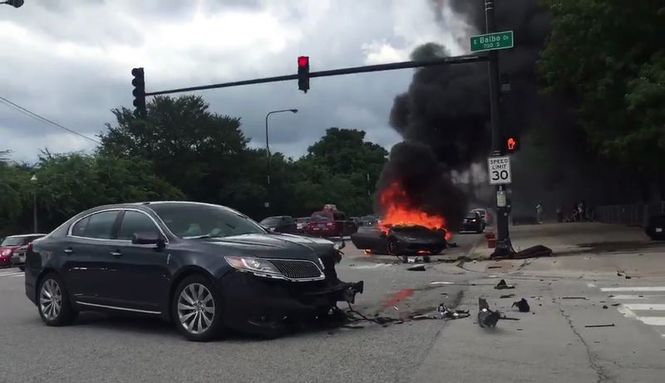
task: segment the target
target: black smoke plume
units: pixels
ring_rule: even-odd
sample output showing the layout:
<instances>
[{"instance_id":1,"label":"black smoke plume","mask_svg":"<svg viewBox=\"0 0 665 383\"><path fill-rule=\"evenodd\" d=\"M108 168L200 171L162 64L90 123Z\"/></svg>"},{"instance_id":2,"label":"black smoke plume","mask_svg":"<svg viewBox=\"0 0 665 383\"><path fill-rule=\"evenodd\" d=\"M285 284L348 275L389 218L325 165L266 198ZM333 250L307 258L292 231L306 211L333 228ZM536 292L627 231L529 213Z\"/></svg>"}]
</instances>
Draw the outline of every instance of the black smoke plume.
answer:
<instances>
[{"instance_id":1,"label":"black smoke plume","mask_svg":"<svg viewBox=\"0 0 665 383\"><path fill-rule=\"evenodd\" d=\"M536 67L537 61L549 31L550 16L535 0L496 1L496 18L497 30L514 30L515 47L499 53L502 88L500 104L500 114L503 133L520 136L522 150L513 156L513 213L523 211L530 213L538 202L544 203L546 212L553 212L556 206L572 204L576 199L592 200L595 187L588 181L599 169L583 164L590 163L583 133L573 122L570 104L558 97L545 95L540 90ZM394 180L409 179L412 190L427 190L426 197L418 200L433 213L450 215L449 222L462 215L467 207L459 198L461 192L450 181L450 170L463 171L469 169L472 163L484 163L490 149L489 110L487 63L475 63L440 66L418 69L407 92L396 97L390 115L391 126L408 142L402 143L408 150L396 145L377 185L381 191ZM446 2L459 17L465 19L473 33L484 33L484 9L482 1L451 0L431 0L433 5L433 19L444 29L448 28L441 13ZM448 48L432 43L418 47L411 55L414 60L448 55ZM430 151L436 163L422 162L420 151ZM457 40L468 46L468 35ZM492 207L494 202L492 198L482 202Z\"/></svg>"}]
</instances>

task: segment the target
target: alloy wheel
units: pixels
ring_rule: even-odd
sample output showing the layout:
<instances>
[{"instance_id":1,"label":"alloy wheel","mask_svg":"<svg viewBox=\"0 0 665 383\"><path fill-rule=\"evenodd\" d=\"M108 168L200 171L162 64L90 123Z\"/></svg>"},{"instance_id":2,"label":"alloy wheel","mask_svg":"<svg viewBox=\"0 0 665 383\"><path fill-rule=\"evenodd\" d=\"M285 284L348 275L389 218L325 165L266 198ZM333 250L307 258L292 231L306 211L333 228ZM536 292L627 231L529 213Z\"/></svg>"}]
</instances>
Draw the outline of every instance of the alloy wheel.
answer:
<instances>
[{"instance_id":1,"label":"alloy wheel","mask_svg":"<svg viewBox=\"0 0 665 383\"><path fill-rule=\"evenodd\" d=\"M213 323L215 312L215 302L212 294L208 288L200 283L191 283L181 291L177 301L177 312L180 324L186 331L192 334L200 334L208 330Z\"/></svg>"},{"instance_id":2,"label":"alloy wheel","mask_svg":"<svg viewBox=\"0 0 665 383\"><path fill-rule=\"evenodd\" d=\"M46 320L54 320L58 318L62 309L63 298L61 289L57 281L53 279L47 279L42 285L40 292L39 302L41 311Z\"/></svg>"}]
</instances>

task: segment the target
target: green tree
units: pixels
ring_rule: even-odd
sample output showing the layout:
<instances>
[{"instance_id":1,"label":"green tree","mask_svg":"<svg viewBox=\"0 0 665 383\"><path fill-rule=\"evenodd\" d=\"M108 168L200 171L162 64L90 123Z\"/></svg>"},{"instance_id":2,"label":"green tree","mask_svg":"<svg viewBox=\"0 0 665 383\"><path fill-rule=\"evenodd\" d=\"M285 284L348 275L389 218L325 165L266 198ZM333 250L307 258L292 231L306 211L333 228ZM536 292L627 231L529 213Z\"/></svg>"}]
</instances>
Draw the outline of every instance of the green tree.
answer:
<instances>
[{"instance_id":1,"label":"green tree","mask_svg":"<svg viewBox=\"0 0 665 383\"><path fill-rule=\"evenodd\" d=\"M108 132L102 135L101 152L121 156L127 155L148 160L154 165L155 172L167 181L181 190L190 198L195 200L233 204L233 200L227 198L238 193L231 192L233 181L242 176L242 167L246 146L248 141L241 132L239 119L208 112L208 106L200 96L183 96L178 98L164 97L155 97L147 106L147 114L145 119L139 119L127 107L113 110L117 122L114 126L107 124Z\"/></svg>"},{"instance_id":2,"label":"green tree","mask_svg":"<svg viewBox=\"0 0 665 383\"><path fill-rule=\"evenodd\" d=\"M308 148L308 154L295 162L295 174L297 179L294 184L295 199L302 202L303 213L308 214L315 210L320 210L325 203L335 203L341 209L352 215L358 215L370 213L372 208L372 196L375 191L375 186L388 154L384 148L374 143L365 142L365 131L334 128L328 128L325 136Z\"/></svg>"},{"instance_id":3,"label":"green tree","mask_svg":"<svg viewBox=\"0 0 665 383\"><path fill-rule=\"evenodd\" d=\"M592 145L600 155L631 167L643 175L661 174L665 168L665 163L661 160L665 154L665 88L664 84L665 68L663 38L665 34L665 6L661 0L644 0L632 2L617 0L543 0L553 15L551 35L539 65L539 70L550 91L561 92L574 98L578 102L579 122L586 132Z\"/></svg>"},{"instance_id":4,"label":"green tree","mask_svg":"<svg viewBox=\"0 0 665 383\"><path fill-rule=\"evenodd\" d=\"M154 174L151 163L143 159L128 157L117 157L106 154L88 155L80 154L56 155L46 152L40 157L35 170L38 179L37 190L40 221L42 229L53 228L78 212L100 205L127 202L134 202L163 199L176 200L185 198L182 192Z\"/></svg>"}]
</instances>

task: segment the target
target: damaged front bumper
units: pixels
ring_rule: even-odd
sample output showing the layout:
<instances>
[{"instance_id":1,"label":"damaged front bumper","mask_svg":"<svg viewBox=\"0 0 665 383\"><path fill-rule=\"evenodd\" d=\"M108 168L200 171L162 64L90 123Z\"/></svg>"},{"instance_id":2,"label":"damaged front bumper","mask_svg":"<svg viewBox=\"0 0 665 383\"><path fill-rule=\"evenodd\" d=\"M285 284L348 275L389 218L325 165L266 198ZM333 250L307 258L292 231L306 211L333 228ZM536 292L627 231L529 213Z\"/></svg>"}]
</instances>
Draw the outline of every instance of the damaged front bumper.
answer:
<instances>
[{"instance_id":1,"label":"damaged front bumper","mask_svg":"<svg viewBox=\"0 0 665 383\"><path fill-rule=\"evenodd\" d=\"M219 280L219 290L223 298L223 316L226 327L240 331L270 336L280 331L290 322L312 319L327 314L339 301L354 303L356 294L363 292L364 282L350 283L343 282L335 278L327 278L321 281L303 282L294 282L264 278L247 273L233 271Z\"/></svg>"}]
</instances>

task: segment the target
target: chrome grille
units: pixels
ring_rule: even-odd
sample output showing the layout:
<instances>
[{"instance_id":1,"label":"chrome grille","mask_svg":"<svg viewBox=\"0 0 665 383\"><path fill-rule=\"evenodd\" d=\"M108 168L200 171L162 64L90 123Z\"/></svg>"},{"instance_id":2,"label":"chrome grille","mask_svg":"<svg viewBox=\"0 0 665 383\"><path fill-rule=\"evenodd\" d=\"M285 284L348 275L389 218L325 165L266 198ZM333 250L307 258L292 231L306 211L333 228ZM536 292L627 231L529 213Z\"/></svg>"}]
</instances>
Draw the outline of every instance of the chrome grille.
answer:
<instances>
[{"instance_id":1,"label":"chrome grille","mask_svg":"<svg viewBox=\"0 0 665 383\"><path fill-rule=\"evenodd\" d=\"M323 279L324 275L318 266L314 263L310 261L298 260L269 260L285 277L293 279L304 279L319 278Z\"/></svg>"}]
</instances>

